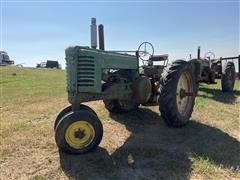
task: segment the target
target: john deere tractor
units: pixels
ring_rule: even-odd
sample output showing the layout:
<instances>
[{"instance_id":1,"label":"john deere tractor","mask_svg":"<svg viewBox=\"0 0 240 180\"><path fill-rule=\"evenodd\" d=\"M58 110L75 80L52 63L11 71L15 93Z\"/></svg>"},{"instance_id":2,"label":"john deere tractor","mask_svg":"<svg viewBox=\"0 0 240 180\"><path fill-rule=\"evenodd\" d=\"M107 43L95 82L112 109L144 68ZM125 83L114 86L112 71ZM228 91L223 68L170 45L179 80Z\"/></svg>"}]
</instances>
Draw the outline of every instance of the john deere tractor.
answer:
<instances>
[{"instance_id":1,"label":"john deere tractor","mask_svg":"<svg viewBox=\"0 0 240 180\"><path fill-rule=\"evenodd\" d=\"M189 62L182 60L177 60L168 65L168 55L154 55L154 49L151 43L143 42L136 51L108 51L104 50L104 46L103 25L99 25L99 49L96 49L97 45L96 19L92 19L91 30L91 47L81 46L75 46L69 47L65 50L67 66L66 68L67 74L67 87L69 106L63 109L57 116L54 126L56 142L60 150L74 154L80 154L88 152L96 148L101 141L103 134L103 127L96 112L82 103L91 101L102 100L107 110L111 113L119 113L132 111L140 106L155 105L159 106L159 110L162 118L168 126L175 127L181 127L187 124L191 116L193 110L196 93L196 86L200 76L200 68L198 60L193 60Z\"/></svg>"},{"instance_id":2,"label":"john deere tractor","mask_svg":"<svg viewBox=\"0 0 240 180\"><path fill-rule=\"evenodd\" d=\"M240 56L233 57L219 58L220 59L215 58L215 54L214 53L209 51L210 52L205 53L205 54L204 58L201 58L200 53L200 47L198 47L197 55L197 59L192 59L188 62L196 64L195 65L195 70L197 70L200 72L196 72L196 82L201 83L214 84L218 83L214 80L217 78L221 78L221 84L223 93L224 92L229 92L233 91L235 82L236 74L235 69L234 60L238 60L240 63ZM223 65L222 61L225 61L224 65ZM197 86L198 88L198 83Z\"/></svg>"}]
</instances>

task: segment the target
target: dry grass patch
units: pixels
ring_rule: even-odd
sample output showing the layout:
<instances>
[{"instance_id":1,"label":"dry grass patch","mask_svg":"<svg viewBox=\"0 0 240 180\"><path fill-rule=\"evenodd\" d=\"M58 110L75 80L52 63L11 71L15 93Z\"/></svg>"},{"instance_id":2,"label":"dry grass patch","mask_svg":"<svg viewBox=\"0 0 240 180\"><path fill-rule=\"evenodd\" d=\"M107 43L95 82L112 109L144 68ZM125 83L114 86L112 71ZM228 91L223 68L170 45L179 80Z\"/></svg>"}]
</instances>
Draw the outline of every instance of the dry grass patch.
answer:
<instances>
[{"instance_id":1,"label":"dry grass patch","mask_svg":"<svg viewBox=\"0 0 240 180\"><path fill-rule=\"evenodd\" d=\"M54 138L53 124L57 113L68 104L65 89L65 71L38 69L4 67L0 68L3 78L0 82L3 93L0 98L1 102L1 127L0 136L1 140L0 161L0 179L116 179L240 179L239 164L240 160L239 111L240 81L236 82L234 93L222 93L220 89L220 82L216 85L204 85L200 87L199 95L196 99L196 104L192 120L186 127L178 129L167 127L159 114L158 107L141 107L135 111L125 114L109 114L101 101L86 103L96 111L104 126L104 136L99 148L94 152L79 156L66 154L58 151Z\"/></svg>"}]
</instances>

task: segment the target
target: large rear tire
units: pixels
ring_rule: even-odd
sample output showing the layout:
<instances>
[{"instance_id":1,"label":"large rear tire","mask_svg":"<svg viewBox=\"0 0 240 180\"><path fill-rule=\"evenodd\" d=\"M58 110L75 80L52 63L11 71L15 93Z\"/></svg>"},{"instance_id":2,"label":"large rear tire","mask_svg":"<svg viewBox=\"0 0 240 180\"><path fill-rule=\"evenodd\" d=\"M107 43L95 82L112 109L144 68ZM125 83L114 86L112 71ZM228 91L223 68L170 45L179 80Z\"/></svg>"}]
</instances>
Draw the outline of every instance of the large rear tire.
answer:
<instances>
[{"instance_id":1,"label":"large rear tire","mask_svg":"<svg viewBox=\"0 0 240 180\"><path fill-rule=\"evenodd\" d=\"M223 69L223 72L221 80L222 90L224 92L228 92L233 91L235 82L235 66L233 62L229 61L230 62L227 62Z\"/></svg>"},{"instance_id":2,"label":"large rear tire","mask_svg":"<svg viewBox=\"0 0 240 180\"><path fill-rule=\"evenodd\" d=\"M196 86L195 79L193 75L192 68L191 64L185 61L181 60L177 60L166 68L164 69L160 83L159 110L160 108L161 116L168 126L176 127L180 127L188 123L192 113L195 101L196 91Z\"/></svg>"}]
</instances>

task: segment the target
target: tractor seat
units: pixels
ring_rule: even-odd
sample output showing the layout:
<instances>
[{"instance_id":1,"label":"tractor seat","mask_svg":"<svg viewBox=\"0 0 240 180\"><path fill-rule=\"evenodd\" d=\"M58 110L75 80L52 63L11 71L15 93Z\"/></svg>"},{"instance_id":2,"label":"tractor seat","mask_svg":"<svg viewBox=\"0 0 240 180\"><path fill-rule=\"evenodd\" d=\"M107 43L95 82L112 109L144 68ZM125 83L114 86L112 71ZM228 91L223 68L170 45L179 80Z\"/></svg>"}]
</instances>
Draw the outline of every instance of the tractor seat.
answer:
<instances>
[{"instance_id":1,"label":"tractor seat","mask_svg":"<svg viewBox=\"0 0 240 180\"><path fill-rule=\"evenodd\" d=\"M163 54L165 55L154 55L150 57L150 60L153 61L166 61L168 58L168 54Z\"/></svg>"}]
</instances>

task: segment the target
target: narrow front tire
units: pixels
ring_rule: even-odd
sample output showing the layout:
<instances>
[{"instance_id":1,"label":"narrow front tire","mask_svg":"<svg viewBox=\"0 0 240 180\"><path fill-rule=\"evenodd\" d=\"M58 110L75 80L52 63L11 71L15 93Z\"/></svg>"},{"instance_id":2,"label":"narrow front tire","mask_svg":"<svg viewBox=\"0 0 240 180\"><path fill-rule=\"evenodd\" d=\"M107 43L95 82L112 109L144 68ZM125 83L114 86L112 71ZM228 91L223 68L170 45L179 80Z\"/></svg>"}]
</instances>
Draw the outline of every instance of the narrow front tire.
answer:
<instances>
[{"instance_id":1,"label":"narrow front tire","mask_svg":"<svg viewBox=\"0 0 240 180\"><path fill-rule=\"evenodd\" d=\"M64 116L69 113L72 112L72 105L68 105L70 106L67 106L61 110L57 116L55 121L54 124L54 132L55 130L57 125L63 116ZM79 110L86 110L92 113L97 116L96 112L89 107L83 104L80 104L79 106Z\"/></svg>"},{"instance_id":2,"label":"narrow front tire","mask_svg":"<svg viewBox=\"0 0 240 180\"><path fill-rule=\"evenodd\" d=\"M71 154L81 154L86 153L93 150L100 144L103 134L103 127L101 122L98 118L97 116L90 112L85 110L79 110L81 111L71 112L63 117L57 125L56 129L55 130L55 137L56 143L60 150Z\"/></svg>"}]
</instances>

